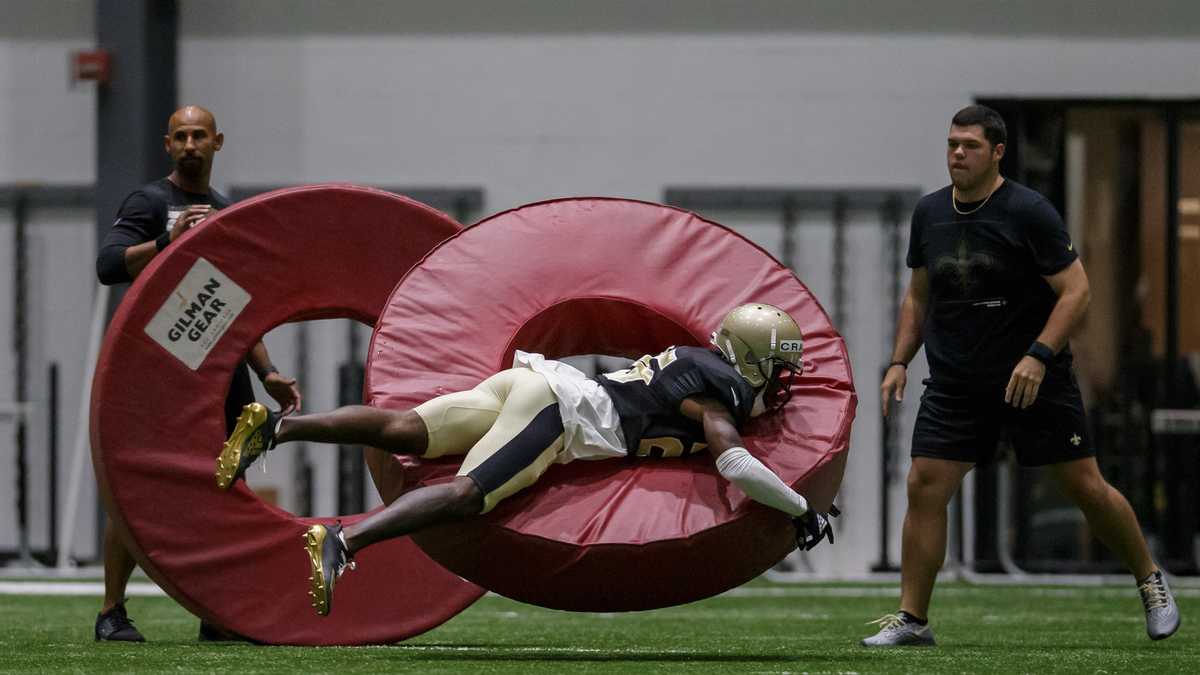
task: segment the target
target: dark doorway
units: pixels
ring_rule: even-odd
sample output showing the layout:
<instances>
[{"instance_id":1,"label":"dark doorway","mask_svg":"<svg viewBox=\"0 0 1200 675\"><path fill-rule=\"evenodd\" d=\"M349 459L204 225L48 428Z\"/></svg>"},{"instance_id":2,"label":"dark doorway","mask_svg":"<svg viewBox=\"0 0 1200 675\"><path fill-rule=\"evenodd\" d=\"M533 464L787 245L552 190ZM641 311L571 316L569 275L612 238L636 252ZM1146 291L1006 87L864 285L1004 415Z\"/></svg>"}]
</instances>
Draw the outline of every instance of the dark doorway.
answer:
<instances>
[{"instance_id":1,"label":"dark doorway","mask_svg":"<svg viewBox=\"0 0 1200 675\"><path fill-rule=\"evenodd\" d=\"M1200 277L1200 101L978 99L1001 112L1009 126L1009 142L1002 173L1044 194L1062 213L1086 266L1093 294L1089 314L1072 340L1076 370L1088 409L1100 467L1106 478L1130 500L1159 560L1174 573L1196 573L1200 506L1200 417L1194 433L1167 435L1153 433L1154 410L1197 409L1200 399L1196 385L1200 378ZM1091 535L1081 513L1059 493L1046 472L1017 469L1002 463L980 470L976 478L976 559L982 571L1002 568L995 531L998 505L1011 504L1009 540L1015 562L1028 571L1120 572L1123 568ZM1015 471L1012 495L996 494L999 471Z\"/></svg>"}]
</instances>

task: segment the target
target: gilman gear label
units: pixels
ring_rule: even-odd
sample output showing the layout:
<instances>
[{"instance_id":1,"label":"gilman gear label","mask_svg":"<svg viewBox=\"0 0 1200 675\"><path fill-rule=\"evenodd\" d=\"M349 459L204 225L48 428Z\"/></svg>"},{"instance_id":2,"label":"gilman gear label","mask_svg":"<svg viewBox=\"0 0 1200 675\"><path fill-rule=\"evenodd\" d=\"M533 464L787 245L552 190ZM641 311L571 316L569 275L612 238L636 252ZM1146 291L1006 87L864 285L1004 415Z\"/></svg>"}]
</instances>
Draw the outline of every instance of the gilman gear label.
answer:
<instances>
[{"instance_id":1,"label":"gilman gear label","mask_svg":"<svg viewBox=\"0 0 1200 675\"><path fill-rule=\"evenodd\" d=\"M214 346L249 302L252 297L204 258L199 258L145 328L147 334L191 369L196 371Z\"/></svg>"}]
</instances>

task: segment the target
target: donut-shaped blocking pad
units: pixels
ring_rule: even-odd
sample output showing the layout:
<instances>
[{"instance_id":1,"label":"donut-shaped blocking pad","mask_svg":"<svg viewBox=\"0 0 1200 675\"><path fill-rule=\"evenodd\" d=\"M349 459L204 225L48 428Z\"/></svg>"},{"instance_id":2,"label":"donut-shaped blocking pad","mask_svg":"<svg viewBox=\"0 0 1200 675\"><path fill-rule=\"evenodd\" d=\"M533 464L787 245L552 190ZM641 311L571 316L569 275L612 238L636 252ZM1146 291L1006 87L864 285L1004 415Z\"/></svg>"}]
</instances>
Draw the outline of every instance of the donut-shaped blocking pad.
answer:
<instances>
[{"instance_id":1,"label":"donut-shaped blocking pad","mask_svg":"<svg viewBox=\"0 0 1200 675\"><path fill-rule=\"evenodd\" d=\"M797 320L803 332L805 369L784 412L754 420L744 432L750 450L819 509L828 508L841 482L856 401L847 349L816 299L789 269L737 233L686 211L639 201L593 198L540 202L495 215L447 240L411 270L393 292L375 329L369 355L366 392L371 405L406 409L438 395L469 388L511 363L515 348L555 357L593 353L635 357L676 344L704 345L724 314L743 301L762 301L782 307ZM709 454L682 459L581 461L551 467L537 484L506 500L485 516L416 533L412 538L433 558L462 577L505 596L546 607L586 611L643 610L698 600L740 585L771 567L795 547L794 531L786 515L755 503L718 475ZM416 485L446 480L462 458L428 461L377 455L368 464L386 503Z\"/></svg>"},{"instance_id":2,"label":"donut-shaped blocking pad","mask_svg":"<svg viewBox=\"0 0 1200 675\"><path fill-rule=\"evenodd\" d=\"M214 482L215 459L224 439L223 407L233 371L256 341L272 328L288 321L343 317L374 324L392 287L419 258L462 227L431 207L385 192L342 184L287 189L256 197L214 214L171 245L138 276L110 324L98 362L91 400L91 431L93 459L104 504L143 570L173 598L202 618L263 643L323 645L395 642L435 627L471 604L483 591L434 563L406 537L363 551L358 569L339 580L332 615L323 619L314 613L307 595L309 567L300 536L308 524L332 519L299 518L259 500L240 480L229 492L219 491Z\"/></svg>"}]
</instances>

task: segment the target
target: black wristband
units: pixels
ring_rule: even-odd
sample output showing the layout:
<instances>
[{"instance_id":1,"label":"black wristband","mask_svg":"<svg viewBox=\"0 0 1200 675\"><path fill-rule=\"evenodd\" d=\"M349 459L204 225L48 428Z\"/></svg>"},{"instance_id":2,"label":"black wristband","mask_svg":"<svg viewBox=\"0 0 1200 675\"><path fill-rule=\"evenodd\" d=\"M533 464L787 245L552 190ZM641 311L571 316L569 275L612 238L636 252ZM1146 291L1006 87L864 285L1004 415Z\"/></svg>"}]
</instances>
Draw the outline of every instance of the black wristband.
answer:
<instances>
[{"instance_id":1,"label":"black wristband","mask_svg":"<svg viewBox=\"0 0 1200 675\"><path fill-rule=\"evenodd\" d=\"M888 367L889 369L894 366L900 366L906 369L908 364L902 361L891 361Z\"/></svg>"},{"instance_id":2,"label":"black wristband","mask_svg":"<svg viewBox=\"0 0 1200 675\"><path fill-rule=\"evenodd\" d=\"M1053 349L1047 345L1036 340L1027 350L1026 355L1030 356L1040 361L1045 365L1049 365L1055 359L1055 353Z\"/></svg>"},{"instance_id":3,"label":"black wristband","mask_svg":"<svg viewBox=\"0 0 1200 675\"><path fill-rule=\"evenodd\" d=\"M280 371L273 365L269 365L268 367L261 371L256 372L261 382L263 380L269 375L273 373L277 373Z\"/></svg>"},{"instance_id":4,"label":"black wristband","mask_svg":"<svg viewBox=\"0 0 1200 675\"><path fill-rule=\"evenodd\" d=\"M155 240L156 249L160 252L166 248L171 243L170 232L169 230L158 236Z\"/></svg>"}]
</instances>

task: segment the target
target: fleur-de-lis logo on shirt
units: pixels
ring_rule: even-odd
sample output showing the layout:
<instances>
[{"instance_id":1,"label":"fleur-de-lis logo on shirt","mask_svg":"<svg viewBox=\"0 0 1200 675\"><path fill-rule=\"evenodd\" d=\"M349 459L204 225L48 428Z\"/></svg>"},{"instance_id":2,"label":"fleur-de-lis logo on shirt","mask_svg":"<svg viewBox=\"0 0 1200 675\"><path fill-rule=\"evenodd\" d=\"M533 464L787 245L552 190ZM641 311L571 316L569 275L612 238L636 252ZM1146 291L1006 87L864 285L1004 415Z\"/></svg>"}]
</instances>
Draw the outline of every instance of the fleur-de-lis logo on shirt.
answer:
<instances>
[{"instance_id":1,"label":"fleur-de-lis logo on shirt","mask_svg":"<svg viewBox=\"0 0 1200 675\"><path fill-rule=\"evenodd\" d=\"M944 276L951 280L952 284L959 290L961 297L969 297L971 292L979 284L979 272L993 268L995 260L989 255L977 252L969 252L965 235L959 240L954 257L944 255L936 260L935 267L935 273L940 276Z\"/></svg>"},{"instance_id":2,"label":"fleur-de-lis logo on shirt","mask_svg":"<svg viewBox=\"0 0 1200 675\"><path fill-rule=\"evenodd\" d=\"M1071 444L1077 447L1082 443L1082 438L1077 432L1071 436L1070 440Z\"/></svg>"}]
</instances>

